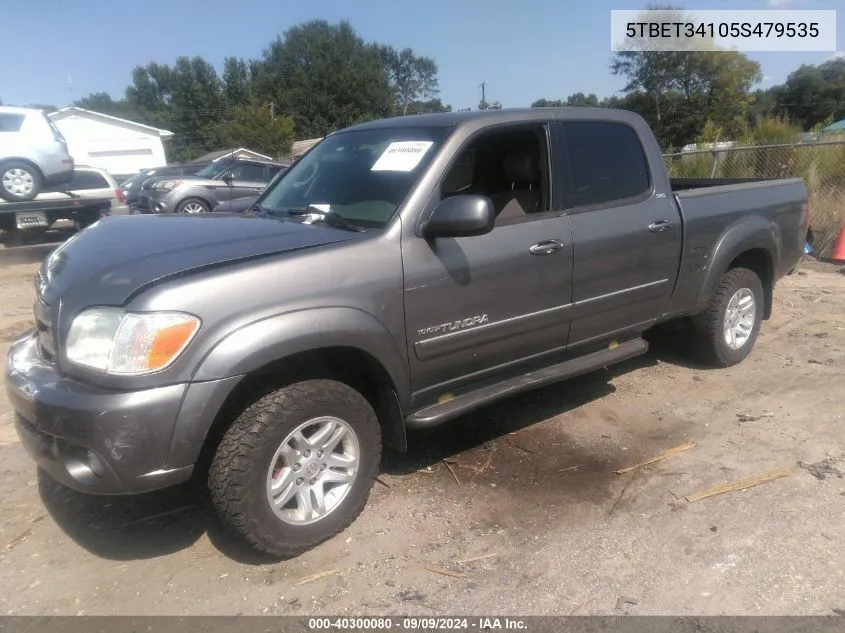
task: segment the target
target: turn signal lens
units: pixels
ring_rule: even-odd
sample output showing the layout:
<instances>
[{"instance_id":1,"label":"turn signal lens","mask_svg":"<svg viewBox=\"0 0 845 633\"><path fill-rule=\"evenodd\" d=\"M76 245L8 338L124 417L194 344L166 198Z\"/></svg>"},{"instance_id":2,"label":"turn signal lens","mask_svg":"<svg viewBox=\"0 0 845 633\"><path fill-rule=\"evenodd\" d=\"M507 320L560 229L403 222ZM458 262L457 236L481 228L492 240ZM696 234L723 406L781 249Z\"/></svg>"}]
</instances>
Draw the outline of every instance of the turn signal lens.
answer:
<instances>
[{"instance_id":1,"label":"turn signal lens","mask_svg":"<svg viewBox=\"0 0 845 633\"><path fill-rule=\"evenodd\" d=\"M199 319L191 315L180 313L158 312L156 313L130 313L125 315L115 336L109 364L109 373L120 374L140 374L160 370L172 363L185 348L201 325Z\"/></svg>"},{"instance_id":2,"label":"turn signal lens","mask_svg":"<svg viewBox=\"0 0 845 633\"><path fill-rule=\"evenodd\" d=\"M79 365L111 374L126 375L139 375L158 371L173 363L189 344L200 328L201 320L190 314L175 312L124 313L118 308L91 308L77 315L70 328L66 350L67 359Z\"/></svg>"}]
</instances>

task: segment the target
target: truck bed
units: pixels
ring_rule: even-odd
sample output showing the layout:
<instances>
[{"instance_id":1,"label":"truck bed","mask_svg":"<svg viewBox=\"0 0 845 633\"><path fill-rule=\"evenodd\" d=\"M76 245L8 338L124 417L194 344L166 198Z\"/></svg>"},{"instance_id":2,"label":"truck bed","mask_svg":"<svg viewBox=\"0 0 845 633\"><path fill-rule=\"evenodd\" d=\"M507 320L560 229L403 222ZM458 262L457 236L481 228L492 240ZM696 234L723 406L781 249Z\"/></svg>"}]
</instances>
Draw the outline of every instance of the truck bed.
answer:
<instances>
[{"instance_id":1,"label":"truck bed","mask_svg":"<svg viewBox=\"0 0 845 633\"><path fill-rule=\"evenodd\" d=\"M772 264L774 281L793 270L802 256L807 222L807 190L801 178L782 179L747 178L743 179L703 179L669 179L672 191L680 210L683 249L677 289L672 301L674 308L693 305L695 297L701 297L699 290L707 275L707 270L718 257L718 250L732 246L724 240L725 235L741 235L747 232L758 240L765 234L771 234L779 252ZM755 249L759 245L752 239L742 249ZM740 238L731 237L728 242Z\"/></svg>"}]
</instances>

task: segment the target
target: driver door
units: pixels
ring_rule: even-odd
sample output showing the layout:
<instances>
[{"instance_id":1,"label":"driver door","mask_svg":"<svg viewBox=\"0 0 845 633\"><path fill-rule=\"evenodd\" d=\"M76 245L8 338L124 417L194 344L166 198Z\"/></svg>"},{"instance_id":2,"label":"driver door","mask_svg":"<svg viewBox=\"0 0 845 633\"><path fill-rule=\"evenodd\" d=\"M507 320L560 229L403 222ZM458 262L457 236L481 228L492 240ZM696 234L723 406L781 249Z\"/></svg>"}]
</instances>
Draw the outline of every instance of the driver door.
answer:
<instances>
[{"instance_id":1,"label":"driver door","mask_svg":"<svg viewBox=\"0 0 845 633\"><path fill-rule=\"evenodd\" d=\"M565 350L569 331L568 310L572 295L572 242L569 220L552 199L548 131L545 124L514 129L500 127L472 142L442 181L440 198L452 194L471 193L490 197L498 214L495 228L486 235L429 240L416 236L413 226L403 226L402 247L407 340L414 404L424 406L472 384L481 382L490 375L538 363ZM517 182L502 168L502 161L513 161L516 153L516 160L536 165L536 181L526 176ZM514 210L513 199L518 199L519 209ZM476 161L470 168L464 163ZM456 170L465 171L463 178Z\"/></svg>"}]
</instances>

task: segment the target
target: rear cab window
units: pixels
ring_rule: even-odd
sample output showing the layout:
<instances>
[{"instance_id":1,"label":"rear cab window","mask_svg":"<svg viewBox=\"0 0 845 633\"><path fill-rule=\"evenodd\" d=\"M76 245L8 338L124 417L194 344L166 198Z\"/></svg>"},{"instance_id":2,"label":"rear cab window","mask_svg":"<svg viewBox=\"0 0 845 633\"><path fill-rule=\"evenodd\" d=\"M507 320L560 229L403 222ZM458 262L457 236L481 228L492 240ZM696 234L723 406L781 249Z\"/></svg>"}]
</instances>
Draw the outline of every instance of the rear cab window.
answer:
<instances>
[{"instance_id":1,"label":"rear cab window","mask_svg":"<svg viewBox=\"0 0 845 633\"><path fill-rule=\"evenodd\" d=\"M643 147L638 136L632 127L623 123L599 121L580 122L574 121L563 123L563 134L569 166L569 178L564 187L566 208L573 208L620 205L648 195L652 187L651 177Z\"/></svg>"}]
</instances>

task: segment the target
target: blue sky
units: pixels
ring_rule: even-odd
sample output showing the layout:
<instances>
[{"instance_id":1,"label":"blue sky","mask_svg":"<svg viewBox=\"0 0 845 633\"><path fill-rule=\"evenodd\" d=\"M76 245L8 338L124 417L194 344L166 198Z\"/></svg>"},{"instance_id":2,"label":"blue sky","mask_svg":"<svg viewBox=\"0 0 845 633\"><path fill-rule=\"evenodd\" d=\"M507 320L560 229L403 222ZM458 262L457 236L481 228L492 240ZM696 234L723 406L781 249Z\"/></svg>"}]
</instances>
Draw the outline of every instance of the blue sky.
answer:
<instances>
[{"instance_id":1,"label":"blue sky","mask_svg":"<svg viewBox=\"0 0 845 633\"><path fill-rule=\"evenodd\" d=\"M133 67L151 62L170 63L179 55L201 55L219 68L226 56L256 57L273 38L289 26L317 17L335 21L347 18L365 39L412 49L437 60L443 101L457 107L476 106L480 97L480 82L486 81L488 101L499 100L507 107L528 105L537 98L561 98L578 91L608 96L622 88L622 81L608 73L610 9L642 9L647 0L487 0L311 0L294 2L289 0L145 0L137 2L106 0L78 0L73 3L57 3L53 0L28 0L16 14L14 25L4 24L0 38L0 56L8 61L0 74L0 99L7 104L49 103L62 106L89 93L104 91L121 98ZM687 9L765 9L770 8L839 9L837 31L844 34L845 0L701 0L697 3L677 2ZM763 64L764 86L782 82L788 73L803 63L820 63L832 53L756 53L748 55ZM842 35L838 47L845 48Z\"/></svg>"}]
</instances>

